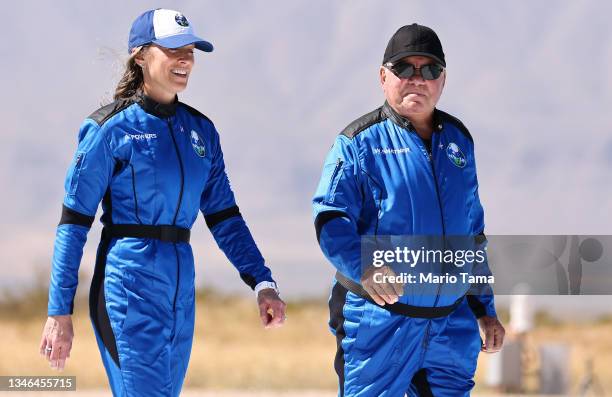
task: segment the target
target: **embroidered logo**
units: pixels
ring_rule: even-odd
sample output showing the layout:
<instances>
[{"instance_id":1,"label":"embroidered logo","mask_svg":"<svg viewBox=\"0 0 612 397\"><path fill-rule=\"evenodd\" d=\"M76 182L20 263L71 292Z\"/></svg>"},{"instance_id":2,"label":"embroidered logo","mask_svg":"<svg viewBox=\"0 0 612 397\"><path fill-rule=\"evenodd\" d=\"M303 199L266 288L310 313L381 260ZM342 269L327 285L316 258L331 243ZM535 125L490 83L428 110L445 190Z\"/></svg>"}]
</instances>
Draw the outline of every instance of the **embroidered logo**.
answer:
<instances>
[{"instance_id":1,"label":"embroidered logo","mask_svg":"<svg viewBox=\"0 0 612 397\"><path fill-rule=\"evenodd\" d=\"M204 157L205 155L205 148L204 144L202 140L197 133L193 130L191 130L191 142L194 150L196 154L200 157Z\"/></svg>"},{"instance_id":2,"label":"embroidered logo","mask_svg":"<svg viewBox=\"0 0 612 397\"><path fill-rule=\"evenodd\" d=\"M189 25L189 23L184 15L177 13L175 16L175 20L177 24L183 27L188 27Z\"/></svg>"},{"instance_id":3,"label":"embroidered logo","mask_svg":"<svg viewBox=\"0 0 612 397\"><path fill-rule=\"evenodd\" d=\"M373 154L378 155L394 155L403 154L411 152L410 148L408 147L404 147L406 148L373 148L372 150Z\"/></svg>"},{"instance_id":4,"label":"embroidered logo","mask_svg":"<svg viewBox=\"0 0 612 397\"><path fill-rule=\"evenodd\" d=\"M446 152L447 156L452 163L459 168L464 168L467 162L466 158L456 143L451 142L447 147Z\"/></svg>"},{"instance_id":5,"label":"embroidered logo","mask_svg":"<svg viewBox=\"0 0 612 397\"><path fill-rule=\"evenodd\" d=\"M126 136L128 137L128 139L139 141L142 140L146 140L157 139L157 134L155 133L145 133L133 134L128 132Z\"/></svg>"}]
</instances>

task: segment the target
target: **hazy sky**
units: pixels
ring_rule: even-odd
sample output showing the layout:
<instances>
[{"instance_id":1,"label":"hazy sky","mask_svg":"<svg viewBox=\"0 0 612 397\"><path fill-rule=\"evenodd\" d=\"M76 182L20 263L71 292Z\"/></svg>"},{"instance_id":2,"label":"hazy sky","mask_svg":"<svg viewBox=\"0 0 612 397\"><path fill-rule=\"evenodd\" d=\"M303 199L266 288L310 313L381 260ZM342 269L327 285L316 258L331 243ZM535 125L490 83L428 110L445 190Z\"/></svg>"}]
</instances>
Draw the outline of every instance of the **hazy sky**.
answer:
<instances>
[{"instance_id":1,"label":"hazy sky","mask_svg":"<svg viewBox=\"0 0 612 397\"><path fill-rule=\"evenodd\" d=\"M122 2L24 1L7 6L0 31L3 130L0 151L0 177L4 188L0 199L3 222L0 231L0 285L19 285L37 272L48 273L55 230L60 215L64 177L76 147L78 127L84 118L110 97L127 54L127 37L132 20L147 8L164 7L182 10L200 35L216 45L213 54L198 53L188 90L180 98L212 118L220 132L229 173L242 211L286 295L326 293L332 272L317 247L309 206L325 155L338 132L354 119L384 102L377 78L384 47L392 33L402 25L417 22L433 27L441 37L448 64L448 80L439 107L461 118L475 137L481 199L485 208L488 234L610 234L612 201L612 30L609 26L612 3L604 1L476 1L446 2L410 1L233 1ZM244 290L236 274L215 247L201 219L195 226L193 240L199 283ZM81 270L91 273L100 229L96 226L91 233Z\"/></svg>"}]
</instances>

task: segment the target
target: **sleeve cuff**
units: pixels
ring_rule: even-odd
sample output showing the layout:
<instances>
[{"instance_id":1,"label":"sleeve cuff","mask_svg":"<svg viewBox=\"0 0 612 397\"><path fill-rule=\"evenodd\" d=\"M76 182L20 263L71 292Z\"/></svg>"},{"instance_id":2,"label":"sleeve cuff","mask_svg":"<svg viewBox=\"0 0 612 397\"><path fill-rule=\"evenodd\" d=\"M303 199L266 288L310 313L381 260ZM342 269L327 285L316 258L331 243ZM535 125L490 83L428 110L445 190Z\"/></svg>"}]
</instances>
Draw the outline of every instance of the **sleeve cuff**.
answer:
<instances>
[{"instance_id":1,"label":"sleeve cuff","mask_svg":"<svg viewBox=\"0 0 612 397\"><path fill-rule=\"evenodd\" d=\"M56 309L54 310L48 310L47 314L49 317L52 316L71 315L73 314L73 310L64 310Z\"/></svg>"}]
</instances>

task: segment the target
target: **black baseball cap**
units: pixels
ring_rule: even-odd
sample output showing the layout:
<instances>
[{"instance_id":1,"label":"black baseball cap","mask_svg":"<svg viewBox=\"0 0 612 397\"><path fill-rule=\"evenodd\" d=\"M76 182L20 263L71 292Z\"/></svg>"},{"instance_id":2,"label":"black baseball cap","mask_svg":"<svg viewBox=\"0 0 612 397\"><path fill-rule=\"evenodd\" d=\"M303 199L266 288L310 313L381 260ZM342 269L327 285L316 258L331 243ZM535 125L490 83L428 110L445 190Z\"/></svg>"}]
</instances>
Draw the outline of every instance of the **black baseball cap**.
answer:
<instances>
[{"instance_id":1,"label":"black baseball cap","mask_svg":"<svg viewBox=\"0 0 612 397\"><path fill-rule=\"evenodd\" d=\"M407 56L420 55L429 57L446 67L445 59L441 43L436 33L431 28L414 23L402 27L396 31L389 41L384 54L383 65L387 63L393 63Z\"/></svg>"}]
</instances>

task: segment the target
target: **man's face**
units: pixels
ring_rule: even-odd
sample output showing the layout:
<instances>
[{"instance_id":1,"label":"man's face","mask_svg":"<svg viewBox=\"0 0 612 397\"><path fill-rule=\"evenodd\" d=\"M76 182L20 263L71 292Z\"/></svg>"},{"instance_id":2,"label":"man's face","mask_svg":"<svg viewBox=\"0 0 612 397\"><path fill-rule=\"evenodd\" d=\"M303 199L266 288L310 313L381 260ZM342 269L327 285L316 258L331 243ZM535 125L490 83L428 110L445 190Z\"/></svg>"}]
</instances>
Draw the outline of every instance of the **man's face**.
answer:
<instances>
[{"instance_id":1,"label":"man's face","mask_svg":"<svg viewBox=\"0 0 612 397\"><path fill-rule=\"evenodd\" d=\"M414 75L409 78L403 79L398 77L390 70L386 67L382 66L380 70L380 74L381 84L387 101L397 113L404 117L410 118L412 116L427 116L432 112L440 97L445 83L446 73L446 69L436 80L425 80L421 75L419 69ZM408 56L397 62L406 62L412 64L417 68L421 68L425 65L436 63L433 59L423 56Z\"/></svg>"}]
</instances>

